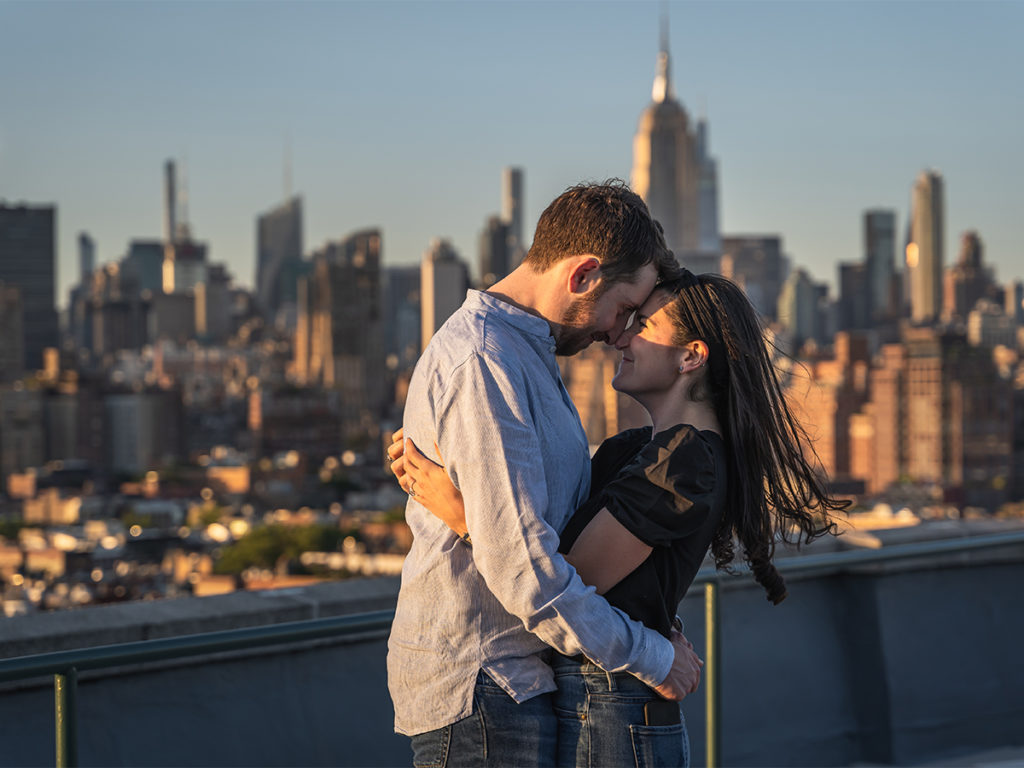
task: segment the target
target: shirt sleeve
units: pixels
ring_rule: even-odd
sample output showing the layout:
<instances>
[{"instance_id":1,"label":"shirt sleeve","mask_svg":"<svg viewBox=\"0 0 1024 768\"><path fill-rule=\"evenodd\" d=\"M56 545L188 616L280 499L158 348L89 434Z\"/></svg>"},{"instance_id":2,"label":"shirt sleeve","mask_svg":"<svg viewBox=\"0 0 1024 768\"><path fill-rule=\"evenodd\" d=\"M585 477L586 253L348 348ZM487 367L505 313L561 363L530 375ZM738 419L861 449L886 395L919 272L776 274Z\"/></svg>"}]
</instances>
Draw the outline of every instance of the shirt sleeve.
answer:
<instances>
[{"instance_id":1,"label":"shirt sleeve","mask_svg":"<svg viewBox=\"0 0 1024 768\"><path fill-rule=\"evenodd\" d=\"M703 526L711 511L710 498L715 489L716 474L713 455L709 446L696 430L687 425L677 425L653 436L634 459L605 487L602 496L605 508L631 533L650 547L669 546L673 541L691 535Z\"/></svg>"},{"instance_id":2,"label":"shirt sleeve","mask_svg":"<svg viewBox=\"0 0 1024 768\"><path fill-rule=\"evenodd\" d=\"M473 540L472 557L488 588L507 611L521 619L525 627L550 646L567 655L582 653L608 671L627 671L654 687L668 676L675 652L671 644L661 635L626 616L582 582L558 550L559 535L544 519L548 502L544 474L559 471L559 466L545 466L532 413L533 404L522 371L505 365L493 355L476 353L455 370L435 411L439 447L451 477L464 496L467 524Z\"/></svg>"}]
</instances>

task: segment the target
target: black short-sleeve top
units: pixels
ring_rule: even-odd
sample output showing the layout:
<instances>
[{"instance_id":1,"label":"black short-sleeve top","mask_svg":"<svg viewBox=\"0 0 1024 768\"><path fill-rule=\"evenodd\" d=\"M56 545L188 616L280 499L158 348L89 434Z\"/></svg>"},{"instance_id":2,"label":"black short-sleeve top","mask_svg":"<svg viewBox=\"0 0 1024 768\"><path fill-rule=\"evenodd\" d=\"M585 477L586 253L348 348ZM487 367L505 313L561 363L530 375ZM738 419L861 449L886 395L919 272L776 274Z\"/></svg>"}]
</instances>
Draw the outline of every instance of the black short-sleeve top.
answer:
<instances>
[{"instance_id":1,"label":"black short-sleeve top","mask_svg":"<svg viewBox=\"0 0 1024 768\"><path fill-rule=\"evenodd\" d=\"M574 514L561 535L560 551L567 554L581 532L601 508L606 508L628 531L654 549L644 562L604 594L606 599L631 617L668 637L677 607L700 568L722 515L726 489L726 456L724 442L718 434L681 424L652 435L652 427L629 430L606 440L592 458L591 496Z\"/></svg>"}]
</instances>

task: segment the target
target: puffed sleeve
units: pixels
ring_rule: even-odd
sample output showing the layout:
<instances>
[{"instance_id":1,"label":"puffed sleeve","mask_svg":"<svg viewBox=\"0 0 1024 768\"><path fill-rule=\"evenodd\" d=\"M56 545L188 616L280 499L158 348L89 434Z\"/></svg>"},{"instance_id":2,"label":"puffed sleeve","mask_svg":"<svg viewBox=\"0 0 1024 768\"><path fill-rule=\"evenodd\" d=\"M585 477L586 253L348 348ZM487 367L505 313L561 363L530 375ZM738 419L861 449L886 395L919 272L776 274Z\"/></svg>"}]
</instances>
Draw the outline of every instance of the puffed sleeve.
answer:
<instances>
[{"instance_id":1,"label":"puffed sleeve","mask_svg":"<svg viewBox=\"0 0 1024 768\"><path fill-rule=\"evenodd\" d=\"M605 508L631 533L649 546L668 546L675 540L691 535L705 523L709 514L717 476L714 456L710 445L692 426L680 424L655 434L639 453L605 488L602 494Z\"/></svg>"}]
</instances>

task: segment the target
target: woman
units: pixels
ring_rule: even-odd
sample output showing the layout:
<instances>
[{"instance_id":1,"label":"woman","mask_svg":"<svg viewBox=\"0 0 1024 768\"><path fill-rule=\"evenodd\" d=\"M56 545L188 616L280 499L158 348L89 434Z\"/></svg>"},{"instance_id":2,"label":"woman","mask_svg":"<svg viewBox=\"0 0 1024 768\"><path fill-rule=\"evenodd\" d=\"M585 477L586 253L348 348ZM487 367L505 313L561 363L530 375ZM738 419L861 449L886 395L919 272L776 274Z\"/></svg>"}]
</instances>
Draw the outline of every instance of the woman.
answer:
<instances>
[{"instance_id":1,"label":"woman","mask_svg":"<svg viewBox=\"0 0 1024 768\"><path fill-rule=\"evenodd\" d=\"M801 449L801 431L786 405L756 312L740 289L726 278L712 274L696 276L684 269L678 279L658 285L616 345L623 356L612 387L636 399L648 412L654 427L631 430L607 439L593 457L591 495L562 532L560 549L583 580L627 614L669 637L675 611L710 548L718 568L729 568L737 540L747 562L773 604L786 597L784 581L772 563L776 538L798 544L836 530L828 514L846 505L830 496ZM628 674L606 674L586 659L555 656L560 763L582 765L682 765L688 763L688 748L677 705L660 701L652 691ZM389 453L401 485L471 545L460 496L441 467L424 457L411 442L404 447L398 432Z\"/></svg>"}]
</instances>

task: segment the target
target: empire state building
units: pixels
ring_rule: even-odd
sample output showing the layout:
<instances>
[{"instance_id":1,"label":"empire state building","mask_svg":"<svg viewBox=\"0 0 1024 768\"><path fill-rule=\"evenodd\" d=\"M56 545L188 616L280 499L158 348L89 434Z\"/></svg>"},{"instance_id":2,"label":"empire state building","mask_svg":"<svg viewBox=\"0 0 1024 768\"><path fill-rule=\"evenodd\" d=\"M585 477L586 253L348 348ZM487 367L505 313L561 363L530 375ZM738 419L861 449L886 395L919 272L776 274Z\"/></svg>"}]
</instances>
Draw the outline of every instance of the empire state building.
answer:
<instances>
[{"instance_id":1,"label":"empire state building","mask_svg":"<svg viewBox=\"0 0 1024 768\"><path fill-rule=\"evenodd\" d=\"M671 67L666 29L664 25L651 104L642 112L634 142L634 158L630 185L646 202L653 217L663 225L667 244L679 259L692 269L699 265L700 271L718 270L717 259L720 254L718 217L717 163L708 153L706 120L700 119L694 128L685 109L675 96L671 79Z\"/></svg>"}]
</instances>

